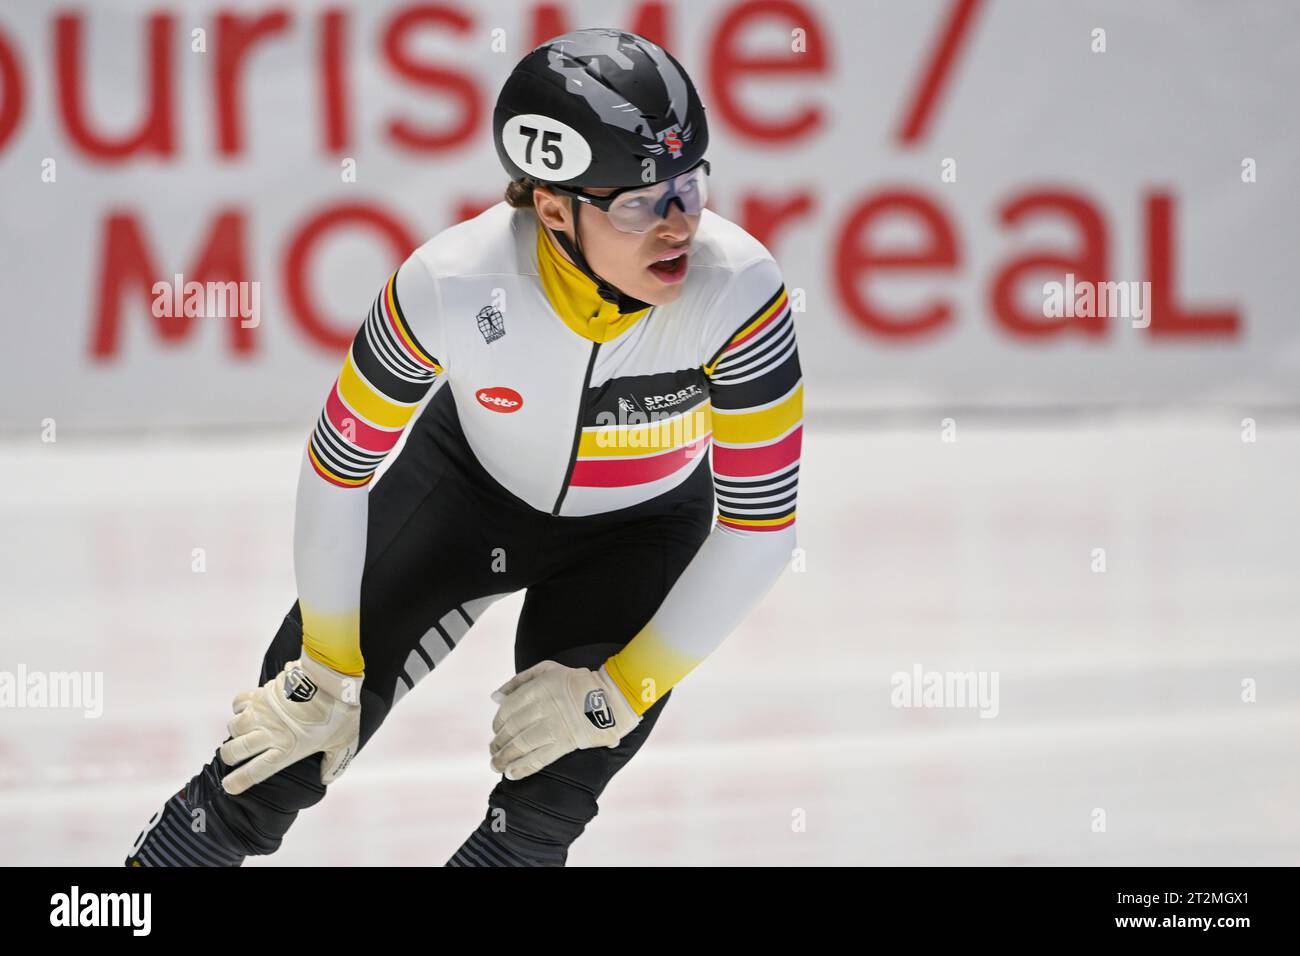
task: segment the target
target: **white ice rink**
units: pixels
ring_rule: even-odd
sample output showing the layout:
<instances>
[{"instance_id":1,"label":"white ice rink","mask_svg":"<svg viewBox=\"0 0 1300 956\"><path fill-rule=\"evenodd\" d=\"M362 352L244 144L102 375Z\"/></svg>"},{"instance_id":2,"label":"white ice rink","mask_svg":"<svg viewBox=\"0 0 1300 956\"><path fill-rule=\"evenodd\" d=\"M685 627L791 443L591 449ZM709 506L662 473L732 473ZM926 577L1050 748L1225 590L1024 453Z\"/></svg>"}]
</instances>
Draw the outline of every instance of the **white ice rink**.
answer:
<instances>
[{"instance_id":1,"label":"white ice rink","mask_svg":"<svg viewBox=\"0 0 1300 956\"><path fill-rule=\"evenodd\" d=\"M571 851L570 864L1300 864L1300 423L1259 412L1257 442L1242 442L1240 414L1214 415L957 421L957 442L941 442L939 420L808 424L798 521L807 570L787 572L757 612L677 690L645 748L609 786L597 818ZM116 441L60 434L56 444L13 438L0 445L2 670L103 672L104 714L23 708L0 710L0 864L119 865L146 819L207 760L223 736L232 695L254 685L263 652L293 598L290 525L304 431ZM494 777L488 766L492 689L508 677L518 595L491 608L446 662L405 699L323 803L301 815L280 853L249 864L441 865L481 818ZM975 710L891 707L891 674L921 669L997 673L998 713L988 720ZM192 571L194 548L204 549L206 571ZM1095 548L1105 548L1105 573L1093 571ZM1254 681L1256 701L1242 701L1245 680Z\"/></svg>"}]
</instances>

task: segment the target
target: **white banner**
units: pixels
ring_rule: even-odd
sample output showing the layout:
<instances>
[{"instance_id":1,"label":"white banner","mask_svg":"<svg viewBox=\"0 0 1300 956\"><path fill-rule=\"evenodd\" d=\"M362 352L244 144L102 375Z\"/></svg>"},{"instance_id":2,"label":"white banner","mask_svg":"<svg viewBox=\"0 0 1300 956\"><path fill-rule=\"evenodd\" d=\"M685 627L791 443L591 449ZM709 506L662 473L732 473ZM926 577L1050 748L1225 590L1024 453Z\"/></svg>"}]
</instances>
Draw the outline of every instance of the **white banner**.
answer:
<instances>
[{"instance_id":1,"label":"white banner","mask_svg":"<svg viewBox=\"0 0 1300 956\"><path fill-rule=\"evenodd\" d=\"M0 8L0 283L5 335L0 428L25 431L45 422L103 428L196 424L312 424L348 344L383 280L413 246L459 219L498 200L506 180L491 145L491 111L501 81L530 46L567 29L601 24L637 30L664 44L691 72L709 111L715 210L759 236L777 256L796 301L809 409L1159 403L1271 405L1300 401L1300 335L1287 286L1300 245L1300 137L1293 98L1300 85L1300 6L1270 2L1041 3L1034 0L930 0L926 2L440 3L173 2L109 0L78 6L12 0ZM156 289L192 281L237 284L225 318L171 318Z\"/></svg>"}]
</instances>

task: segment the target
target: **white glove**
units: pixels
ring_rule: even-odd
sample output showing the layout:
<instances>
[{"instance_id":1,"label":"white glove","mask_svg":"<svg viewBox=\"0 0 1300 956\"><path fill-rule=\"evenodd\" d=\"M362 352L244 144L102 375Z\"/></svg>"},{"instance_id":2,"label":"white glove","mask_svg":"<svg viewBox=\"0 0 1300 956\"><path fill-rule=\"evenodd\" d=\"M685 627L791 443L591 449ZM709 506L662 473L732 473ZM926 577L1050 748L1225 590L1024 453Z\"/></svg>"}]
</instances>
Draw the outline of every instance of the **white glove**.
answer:
<instances>
[{"instance_id":1,"label":"white glove","mask_svg":"<svg viewBox=\"0 0 1300 956\"><path fill-rule=\"evenodd\" d=\"M633 710L624 695L602 667L599 671L568 667L548 659L524 671L493 692L492 699L500 705L492 726L496 735L490 745L491 767L513 781L527 777L573 750L600 746L613 747L642 720Z\"/></svg>"},{"instance_id":2,"label":"white glove","mask_svg":"<svg viewBox=\"0 0 1300 956\"><path fill-rule=\"evenodd\" d=\"M281 673L257 689L237 695L232 703L236 715L226 726L232 738L219 746L220 757L228 766L254 759L223 777L223 787L230 795L237 795L305 757L323 751L321 782L328 785L340 777L359 748L360 712L360 691L364 676L343 675L303 652L298 660L288 661Z\"/></svg>"}]
</instances>

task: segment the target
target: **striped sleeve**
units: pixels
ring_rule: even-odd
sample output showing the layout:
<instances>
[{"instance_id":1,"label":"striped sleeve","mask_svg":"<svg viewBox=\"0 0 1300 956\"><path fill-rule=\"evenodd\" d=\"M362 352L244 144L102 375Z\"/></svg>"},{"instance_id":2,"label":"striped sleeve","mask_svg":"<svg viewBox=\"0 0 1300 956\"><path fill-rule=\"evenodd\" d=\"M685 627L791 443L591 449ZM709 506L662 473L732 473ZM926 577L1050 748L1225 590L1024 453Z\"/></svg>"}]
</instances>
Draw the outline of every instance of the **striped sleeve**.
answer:
<instances>
[{"instance_id":1,"label":"striped sleeve","mask_svg":"<svg viewBox=\"0 0 1300 956\"><path fill-rule=\"evenodd\" d=\"M397 288L398 273L394 273L376 298L363 325L355 337L310 438L307 454L319 478L344 488L367 484L400 435L442 367L416 339L402 307Z\"/></svg>"},{"instance_id":2,"label":"striped sleeve","mask_svg":"<svg viewBox=\"0 0 1300 956\"><path fill-rule=\"evenodd\" d=\"M298 484L294 539L294 567L303 624L303 650L325 664L348 675L364 672L359 633L360 584L364 563L368 518L367 487L443 369L436 282L414 255L384 284L351 344L306 445Z\"/></svg>"},{"instance_id":3,"label":"striped sleeve","mask_svg":"<svg viewBox=\"0 0 1300 956\"><path fill-rule=\"evenodd\" d=\"M802 381L792 313L786 289L769 278L770 295L703 367L709 376L712 408L714 483L720 522L736 529L760 532L777 531L793 525L802 434Z\"/></svg>"},{"instance_id":4,"label":"striped sleeve","mask_svg":"<svg viewBox=\"0 0 1300 956\"><path fill-rule=\"evenodd\" d=\"M701 366L708 377L713 425L712 464L718 516L714 528L652 618L623 649L605 661L604 670L641 714L713 652L759 603L783 571L796 545L795 514L802 431L802 379L791 307L778 267L769 257L740 272L720 302L706 343L710 348Z\"/></svg>"}]
</instances>

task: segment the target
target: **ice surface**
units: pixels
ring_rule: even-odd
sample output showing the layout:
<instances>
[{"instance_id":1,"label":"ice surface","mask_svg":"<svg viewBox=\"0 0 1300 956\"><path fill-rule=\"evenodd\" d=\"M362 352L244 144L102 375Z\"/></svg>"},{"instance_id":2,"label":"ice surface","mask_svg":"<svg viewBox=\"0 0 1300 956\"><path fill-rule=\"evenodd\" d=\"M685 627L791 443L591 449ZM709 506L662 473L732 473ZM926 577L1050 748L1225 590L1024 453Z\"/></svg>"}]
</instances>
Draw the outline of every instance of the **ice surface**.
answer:
<instances>
[{"instance_id":1,"label":"ice surface","mask_svg":"<svg viewBox=\"0 0 1300 956\"><path fill-rule=\"evenodd\" d=\"M570 864L1295 864L1300 858L1300 548L1300 426L1260 417L1258 442L1242 443L1239 415L958 423L957 442L941 442L939 420L808 427L798 521L807 570L788 572L753 616L678 689L646 747L606 790L599 815L571 851ZM209 757L223 737L232 695L253 685L264 649L292 600L291 527L301 433L212 433L180 439L6 441L0 448L2 670L102 671L105 709L97 720L66 710L0 709L0 863L118 865L148 816ZM455 653L402 702L324 802L301 815L280 853L249 864L441 864L480 820L494 777L488 766L492 690L511 673L510 644L521 595L493 605ZM891 674L923 670L997 672L999 711L891 707ZM1105 548L1106 572L1093 572L1094 548ZM1244 680L1255 681L1257 701L1242 702ZM202 548L207 570L193 571L194 549ZM1105 810L1105 832L1093 832L1096 809Z\"/></svg>"}]
</instances>

